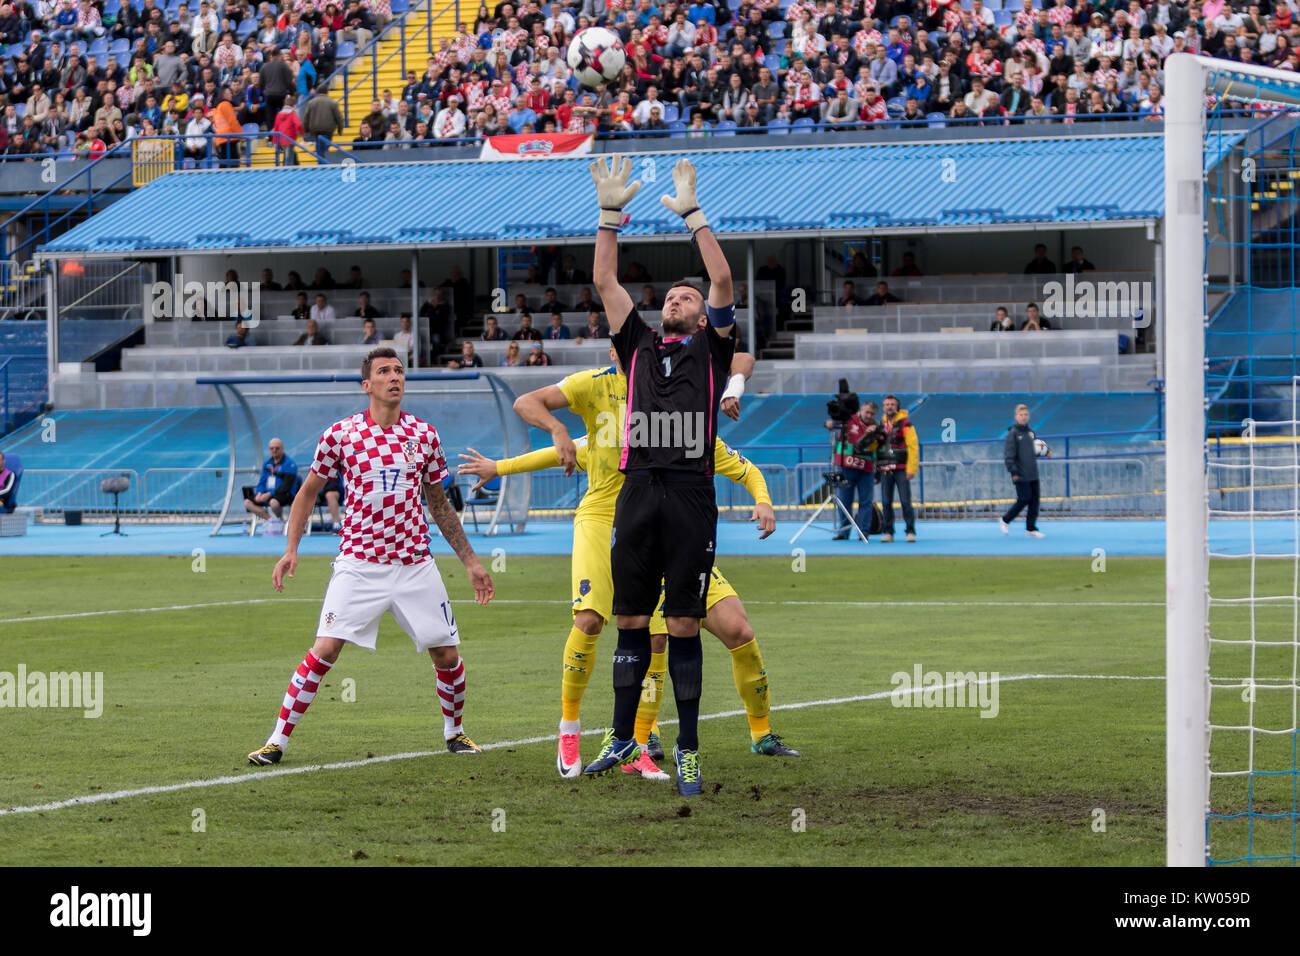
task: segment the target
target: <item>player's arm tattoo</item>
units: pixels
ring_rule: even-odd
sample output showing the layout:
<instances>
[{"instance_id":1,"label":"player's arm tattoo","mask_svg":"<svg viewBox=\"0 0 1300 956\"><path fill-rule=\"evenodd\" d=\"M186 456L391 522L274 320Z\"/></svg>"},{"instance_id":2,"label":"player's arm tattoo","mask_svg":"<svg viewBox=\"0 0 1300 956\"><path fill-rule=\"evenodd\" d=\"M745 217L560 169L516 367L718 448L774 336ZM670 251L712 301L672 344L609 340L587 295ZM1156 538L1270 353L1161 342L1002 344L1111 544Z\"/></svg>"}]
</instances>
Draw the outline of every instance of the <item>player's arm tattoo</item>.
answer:
<instances>
[{"instance_id":1,"label":"player's arm tattoo","mask_svg":"<svg viewBox=\"0 0 1300 956\"><path fill-rule=\"evenodd\" d=\"M477 560L474 550L468 540L458 516L446 496L442 485L425 483L423 487L425 499L430 513L445 539L463 564Z\"/></svg>"}]
</instances>

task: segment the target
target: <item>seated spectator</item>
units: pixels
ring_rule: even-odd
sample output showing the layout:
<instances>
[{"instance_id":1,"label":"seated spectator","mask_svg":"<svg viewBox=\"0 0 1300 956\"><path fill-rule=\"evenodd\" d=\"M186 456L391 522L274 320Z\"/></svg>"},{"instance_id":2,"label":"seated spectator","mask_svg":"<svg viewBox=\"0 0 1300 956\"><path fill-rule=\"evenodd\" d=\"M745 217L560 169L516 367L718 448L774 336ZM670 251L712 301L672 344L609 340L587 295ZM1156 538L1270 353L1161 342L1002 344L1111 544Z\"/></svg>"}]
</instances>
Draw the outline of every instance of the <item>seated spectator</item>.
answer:
<instances>
[{"instance_id":1,"label":"seated spectator","mask_svg":"<svg viewBox=\"0 0 1300 956\"><path fill-rule=\"evenodd\" d=\"M237 348L249 346L255 346L257 343L251 332L242 319L236 321L234 333L226 339L225 346L232 348Z\"/></svg>"},{"instance_id":2,"label":"seated spectator","mask_svg":"<svg viewBox=\"0 0 1300 956\"><path fill-rule=\"evenodd\" d=\"M327 302L326 296L319 292L315 297L314 303L311 309L310 317L318 322L332 322L336 320L336 315L334 309Z\"/></svg>"},{"instance_id":3,"label":"seated spectator","mask_svg":"<svg viewBox=\"0 0 1300 956\"><path fill-rule=\"evenodd\" d=\"M1025 267L1023 271L1024 275L1039 274L1055 274L1057 270L1055 264L1047 258L1047 247L1041 243L1034 246L1034 257Z\"/></svg>"},{"instance_id":4,"label":"seated spectator","mask_svg":"<svg viewBox=\"0 0 1300 956\"><path fill-rule=\"evenodd\" d=\"M541 308L543 311L550 312L558 308L562 312L567 310L568 306L559 300L557 290L553 287L547 287L544 292L544 296Z\"/></svg>"},{"instance_id":5,"label":"seated spectator","mask_svg":"<svg viewBox=\"0 0 1300 956\"><path fill-rule=\"evenodd\" d=\"M412 319L409 312L403 312L399 319L399 331L393 336L393 340L401 347L405 347L407 358L407 365L412 364L413 352L413 342Z\"/></svg>"},{"instance_id":6,"label":"seated spectator","mask_svg":"<svg viewBox=\"0 0 1300 956\"><path fill-rule=\"evenodd\" d=\"M7 513L13 513L16 507L16 491L17 475L6 467L4 454L0 454L0 511Z\"/></svg>"},{"instance_id":7,"label":"seated spectator","mask_svg":"<svg viewBox=\"0 0 1300 956\"><path fill-rule=\"evenodd\" d=\"M332 290L336 288L336 283L329 271L324 267L318 267L315 271L310 288L321 290Z\"/></svg>"},{"instance_id":8,"label":"seated spectator","mask_svg":"<svg viewBox=\"0 0 1300 956\"><path fill-rule=\"evenodd\" d=\"M542 336L539 330L533 328L532 323L532 316L530 312L525 311L520 314L520 328L511 338L516 341L523 340L540 341Z\"/></svg>"},{"instance_id":9,"label":"seated spectator","mask_svg":"<svg viewBox=\"0 0 1300 956\"><path fill-rule=\"evenodd\" d=\"M985 88L984 80L978 76L974 76L971 81L971 91L964 96L963 101L966 110L969 115L981 118L987 114L1001 115L998 96Z\"/></svg>"},{"instance_id":10,"label":"seated spectator","mask_svg":"<svg viewBox=\"0 0 1300 956\"><path fill-rule=\"evenodd\" d=\"M587 274L577 267L576 260L573 254L567 253L563 256L561 266L557 273L556 278L557 283L577 285L589 281ZM590 294L589 288L586 293Z\"/></svg>"},{"instance_id":11,"label":"seated spectator","mask_svg":"<svg viewBox=\"0 0 1300 956\"><path fill-rule=\"evenodd\" d=\"M1015 325L1009 314L1008 310L1004 307L998 307L996 311L996 315L990 326L989 330L996 332L1007 332L1015 330Z\"/></svg>"},{"instance_id":12,"label":"seated spectator","mask_svg":"<svg viewBox=\"0 0 1300 956\"><path fill-rule=\"evenodd\" d=\"M1066 264L1063 270L1066 273L1079 274L1086 271L1095 271L1095 266L1085 258L1082 248L1078 246L1074 246L1071 250L1071 259Z\"/></svg>"},{"instance_id":13,"label":"seated spectator","mask_svg":"<svg viewBox=\"0 0 1300 956\"><path fill-rule=\"evenodd\" d=\"M244 505L247 512L255 515L265 521L271 519L271 512L279 520L282 516L283 507L292 503L298 476L298 465L285 454L283 442L278 438L272 438L268 445L269 456L264 462L259 480L255 486L243 488Z\"/></svg>"},{"instance_id":14,"label":"seated spectator","mask_svg":"<svg viewBox=\"0 0 1300 956\"><path fill-rule=\"evenodd\" d=\"M874 266L864 253L860 252L856 252L853 256L848 270L846 276L855 278L862 277L877 277L877 272Z\"/></svg>"},{"instance_id":15,"label":"seated spectator","mask_svg":"<svg viewBox=\"0 0 1300 956\"><path fill-rule=\"evenodd\" d=\"M328 338L324 335L320 333L318 324L314 319L309 319L305 327L306 331L294 342L295 346L322 346L330 344Z\"/></svg>"},{"instance_id":16,"label":"seated spectator","mask_svg":"<svg viewBox=\"0 0 1300 956\"><path fill-rule=\"evenodd\" d=\"M292 270L287 273L286 281L283 287L284 291L295 291L304 290L307 288L300 275L297 271Z\"/></svg>"},{"instance_id":17,"label":"seated spectator","mask_svg":"<svg viewBox=\"0 0 1300 956\"><path fill-rule=\"evenodd\" d=\"M760 134L765 131L765 125L759 105L752 100L746 105L745 114L736 122L739 133L746 135Z\"/></svg>"},{"instance_id":18,"label":"seated spectator","mask_svg":"<svg viewBox=\"0 0 1300 956\"><path fill-rule=\"evenodd\" d=\"M648 120L637 128L647 133L656 133L660 136L666 136L668 131L668 124L663 121L661 107L656 105L650 108Z\"/></svg>"},{"instance_id":19,"label":"seated spectator","mask_svg":"<svg viewBox=\"0 0 1300 956\"><path fill-rule=\"evenodd\" d=\"M517 341L511 341L507 347L505 356L500 360L499 365L502 367L519 367L523 365L523 360L521 355L520 346Z\"/></svg>"},{"instance_id":20,"label":"seated spectator","mask_svg":"<svg viewBox=\"0 0 1300 956\"><path fill-rule=\"evenodd\" d=\"M1026 318L1020 327L1020 331L1036 331L1051 330L1052 326L1048 320L1040 315L1039 308L1035 303L1031 302L1026 306Z\"/></svg>"},{"instance_id":21,"label":"seated spectator","mask_svg":"<svg viewBox=\"0 0 1300 956\"><path fill-rule=\"evenodd\" d=\"M572 310L584 312L600 311L600 305L595 301L591 288L584 286L579 293L579 299Z\"/></svg>"},{"instance_id":22,"label":"seated spectator","mask_svg":"<svg viewBox=\"0 0 1300 956\"><path fill-rule=\"evenodd\" d=\"M890 303L896 303L901 301L898 297L889 292L887 282L879 281L876 287L876 293L866 299L862 304L869 306L880 306Z\"/></svg>"},{"instance_id":23,"label":"seated spectator","mask_svg":"<svg viewBox=\"0 0 1300 956\"><path fill-rule=\"evenodd\" d=\"M374 318L366 318L363 324L363 330L356 344L361 345L377 345L380 339Z\"/></svg>"},{"instance_id":24,"label":"seated spectator","mask_svg":"<svg viewBox=\"0 0 1300 956\"><path fill-rule=\"evenodd\" d=\"M358 300L359 302L358 307L354 312L354 317L359 317L373 319L377 319L381 315L380 311L371 304L370 294L363 290L359 295Z\"/></svg>"},{"instance_id":25,"label":"seated spectator","mask_svg":"<svg viewBox=\"0 0 1300 956\"><path fill-rule=\"evenodd\" d=\"M620 278L620 281L625 284L629 284L639 282L652 282L653 278L646 269L643 264L637 261L631 261Z\"/></svg>"},{"instance_id":26,"label":"seated spectator","mask_svg":"<svg viewBox=\"0 0 1300 956\"><path fill-rule=\"evenodd\" d=\"M498 341L507 340L509 337L506 332L499 327L498 319L494 316L488 316L485 321L485 328L480 337L484 341Z\"/></svg>"},{"instance_id":27,"label":"seated spectator","mask_svg":"<svg viewBox=\"0 0 1300 956\"><path fill-rule=\"evenodd\" d=\"M428 327L432 345L439 347L449 344L455 336L455 325L452 308L446 301L446 290L442 287L436 287L430 291L429 299L420 307L419 316Z\"/></svg>"},{"instance_id":28,"label":"seated spectator","mask_svg":"<svg viewBox=\"0 0 1300 956\"><path fill-rule=\"evenodd\" d=\"M662 309L662 301L656 296L655 291L652 285L647 284L642 286L641 296L635 307L641 312L653 312Z\"/></svg>"},{"instance_id":29,"label":"seated spectator","mask_svg":"<svg viewBox=\"0 0 1300 956\"><path fill-rule=\"evenodd\" d=\"M544 352L541 341L534 341L531 345L531 350L525 362L525 366L551 366L553 363L550 356Z\"/></svg>"},{"instance_id":30,"label":"seated spectator","mask_svg":"<svg viewBox=\"0 0 1300 956\"><path fill-rule=\"evenodd\" d=\"M294 320L307 320L311 318L311 309L308 302L306 293L301 291L297 293L295 306L290 314Z\"/></svg>"},{"instance_id":31,"label":"seated spectator","mask_svg":"<svg viewBox=\"0 0 1300 956\"><path fill-rule=\"evenodd\" d=\"M835 97L826 104L822 122L838 127L846 126L857 122L860 106L855 100L849 98L848 90L841 88L836 91Z\"/></svg>"},{"instance_id":32,"label":"seated spectator","mask_svg":"<svg viewBox=\"0 0 1300 956\"><path fill-rule=\"evenodd\" d=\"M837 302L838 306L843 307L849 307L858 305L855 284L849 280L844 280L842 288L842 293Z\"/></svg>"},{"instance_id":33,"label":"seated spectator","mask_svg":"<svg viewBox=\"0 0 1300 956\"><path fill-rule=\"evenodd\" d=\"M545 338L553 340L566 340L572 337L570 331L563 321L563 314L559 311L552 311L550 317L550 324L546 331Z\"/></svg>"},{"instance_id":34,"label":"seated spectator","mask_svg":"<svg viewBox=\"0 0 1300 956\"><path fill-rule=\"evenodd\" d=\"M448 369L482 368L483 364L481 357L475 353L474 346L470 340L462 343L461 356L448 362Z\"/></svg>"},{"instance_id":35,"label":"seated spectator","mask_svg":"<svg viewBox=\"0 0 1300 956\"><path fill-rule=\"evenodd\" d=\"M587 324L580 331L575 341L580 343L587 339L600 339L609 338L609 330L599 311L593 309L588 312Z\"/></svg>"},{"instance_id":36,"label":"seated spectator","mask_svg":"<svg viewBox=\"0 0 1300 956\"><path fill-rule=\"evenodd\" d=\"M914 252L903 252L902 264L890 274L894 277L918 277L924 275L916 264Z\"/></svg>"},{"instance_id":37,"label":"seated spectator","mask_svg":"<svg viewBox=\"0 0 1300 956\"><path fill-rule=\"evenodd\" d=\"M259 281L258 290L267 292L283 290L281 285L274 280L274 274L272 269L268 268L262 270L261 276Z\"/></svg>"},{"instance_id":38,"label":"seated spectator","mask_svg":"<svg viewBox=\"0 0 1300 956\"><path fill-rule=\"evenodd\" d=\"M349 268L349 273L348 277L345 281L338 283L338 288L343 289L349 289L362 290L366 288L367 284L364 280L360 267L358 265L354 265ZM368 301L368 293L361 293L367 296Z\"/></svg>"}]
</instances>

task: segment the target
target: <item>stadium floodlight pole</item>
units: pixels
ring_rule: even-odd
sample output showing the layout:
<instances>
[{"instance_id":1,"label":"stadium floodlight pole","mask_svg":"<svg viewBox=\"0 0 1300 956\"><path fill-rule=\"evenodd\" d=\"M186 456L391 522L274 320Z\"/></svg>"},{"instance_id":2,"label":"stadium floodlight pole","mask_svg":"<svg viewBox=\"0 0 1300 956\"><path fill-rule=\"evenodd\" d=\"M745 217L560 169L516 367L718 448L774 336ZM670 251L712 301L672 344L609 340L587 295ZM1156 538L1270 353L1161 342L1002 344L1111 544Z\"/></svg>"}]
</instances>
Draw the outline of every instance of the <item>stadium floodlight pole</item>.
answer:
<instances>
[{"instance_id":1,"label":"stadium floodlight pole","mask_svg":"<svg viewBox=\"0 0 1300 956\"><path fill-rule=\"evenodd\" d=\"M1203 162L1205 69L1197 57L1174 53L1166 62L1165 157L1165 271L1166 417L1166 744L1167 864L1171 866L1204 866L1206 861L1206 816L1209 801L1208 750L1208 573L1204 399L1205 275Z\"/></svg>"}]
</instances>

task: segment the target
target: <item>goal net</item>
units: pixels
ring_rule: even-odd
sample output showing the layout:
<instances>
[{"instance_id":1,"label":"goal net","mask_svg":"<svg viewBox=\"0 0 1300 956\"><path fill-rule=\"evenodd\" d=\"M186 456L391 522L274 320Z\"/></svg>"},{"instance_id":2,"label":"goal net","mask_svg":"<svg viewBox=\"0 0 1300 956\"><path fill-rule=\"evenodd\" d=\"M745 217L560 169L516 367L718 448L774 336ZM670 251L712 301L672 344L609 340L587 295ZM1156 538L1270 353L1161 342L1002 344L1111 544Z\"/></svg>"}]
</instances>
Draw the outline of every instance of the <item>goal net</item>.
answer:
<instances>
[{"instance_id":1,"label":"goal net","mask_svg":"<svg viewBox=\"0 0 1300 956\"><path fill-rule=\"evenodd\" d=\"M217 534L230 525L242 525L247 518L241 488L256 483L271 437L279 437L304 474L321 435L330 424L366 409L369 404L358 375L320 375L223 378L201 378L197 382L215 387L225 411L229 444L227 487L212 533ZM508 385L494 375L477 372L409 372L402 408L436 427L453 476L458 463L457 454L471 447L495 459L522 454L529 449L528 428L512 410L515 395ZM466 512L461 517L468 530L488 534L522 532L528 517L531 486L527 475L497 478L474 497L465 489Z\"/></svg>"},{"instance_id":2,"label":"goal net","mask_svg":"<svg viewBox=\"0 0 1300 956\"><path fill-rule=\"evenodd\" d=\"M1178 866L1296 864L1300 795L1297 767L1297 712L1300 696L1300 451L1297 441L1297 294L1300 290L1299 195L1300 78L1292 73L1178 54L1166 63L1164 278L1167 453L1166 638L1168 864Z\"/></svg>"}]
</instances>

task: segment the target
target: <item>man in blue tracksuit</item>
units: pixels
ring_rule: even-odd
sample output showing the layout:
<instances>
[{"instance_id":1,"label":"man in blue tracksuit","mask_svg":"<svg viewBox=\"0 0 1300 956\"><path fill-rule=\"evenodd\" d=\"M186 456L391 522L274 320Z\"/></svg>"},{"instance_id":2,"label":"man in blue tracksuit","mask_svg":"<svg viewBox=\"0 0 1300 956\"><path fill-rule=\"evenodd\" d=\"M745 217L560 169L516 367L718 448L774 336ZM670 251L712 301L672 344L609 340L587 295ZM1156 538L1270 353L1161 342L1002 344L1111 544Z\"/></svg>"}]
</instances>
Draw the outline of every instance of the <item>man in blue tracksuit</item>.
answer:
<instances>
[{"instance_id":1,"label":"man in blue tracksuit","mask_svg":"<svg viewBox=\"0 0 1300 956\"><path fill-rule=\"evenodd\" d=\"M1015 424L1010 427L1005 440L1004 451L1005 465L1011 476L1016 490L1017 500L999 520L1000 529L1004 535L1009 533L1009 525L1026 506L1026 533L1028 537L1041 538L1045 536L1037 528L1040 494L1040 487L1035 446L1035 434L1029 427L1030 412L1027 405L1019 404L1015 411Z\"/></svg>"}]
</instances>

